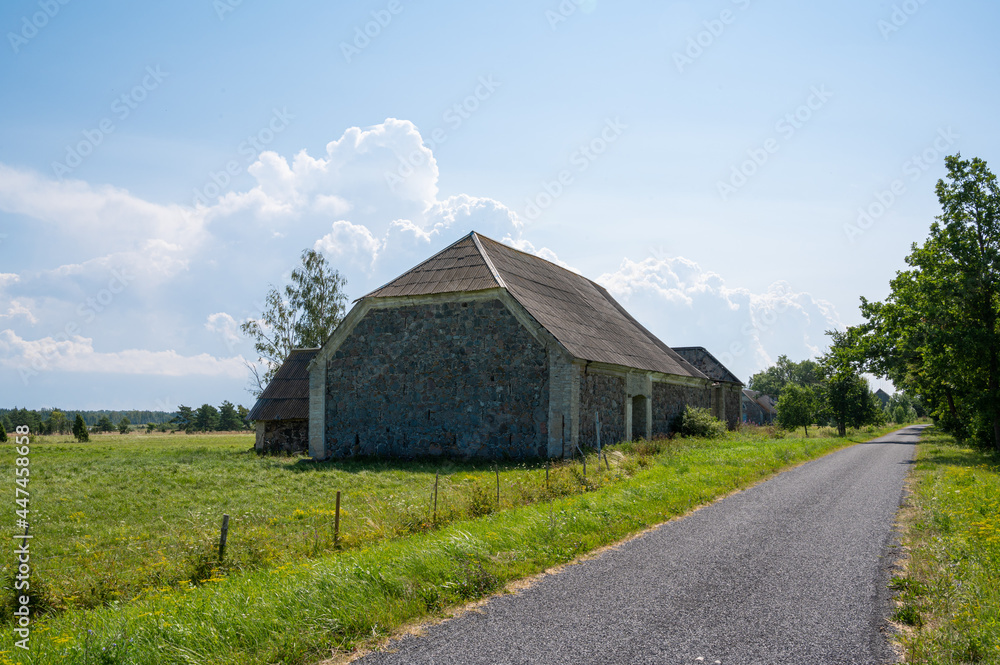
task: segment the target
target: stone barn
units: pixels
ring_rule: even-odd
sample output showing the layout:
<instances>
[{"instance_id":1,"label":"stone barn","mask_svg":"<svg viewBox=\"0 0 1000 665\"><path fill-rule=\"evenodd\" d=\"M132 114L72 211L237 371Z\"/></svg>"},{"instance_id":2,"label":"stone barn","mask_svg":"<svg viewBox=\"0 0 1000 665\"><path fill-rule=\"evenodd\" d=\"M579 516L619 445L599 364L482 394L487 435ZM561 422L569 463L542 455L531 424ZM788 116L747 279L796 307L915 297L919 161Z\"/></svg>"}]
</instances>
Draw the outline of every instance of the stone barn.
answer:
<instances>
[{"instance_id":1,"label":"stone barn","mask_svg":"<svg viewBox=\"0 0 1000 665\"><path fill-rule=\"evenodd\" d=\"M261 394L246 418L256 425L255 451L261 454L294 453L306 452L308 448L309 388L309 364L320 349L294 349Z\"/></svg>"},{"instance_id":2,"label":"stone barn","mask_svg":"<svg viewBox=\"0 0 1000 665\"><path fill-rule=\"evenodd\" d=\"M598 430L603 444L669 433L672 421L687 405L722 408L728 419L728 399L719 396L719 380L701 371L639 324L604 288L581 275L473 232L385 285L359 299L308 366L308 452L315 459L360 455L401 457L510 458L566 457L597 442Z\"/></svg>"},{"instance_id":3,"label":"stone barn","mask_svg":"<svg viewBox=\"0 0 1000 665\"><path fill-rule=\"evenodd\" d=\"M727 424L730 429L736 428L741 420L742 382L704 347L673 347L677 353L714 382L712 394L711 410L714 416Z\"/></svg>"}]
</instances>

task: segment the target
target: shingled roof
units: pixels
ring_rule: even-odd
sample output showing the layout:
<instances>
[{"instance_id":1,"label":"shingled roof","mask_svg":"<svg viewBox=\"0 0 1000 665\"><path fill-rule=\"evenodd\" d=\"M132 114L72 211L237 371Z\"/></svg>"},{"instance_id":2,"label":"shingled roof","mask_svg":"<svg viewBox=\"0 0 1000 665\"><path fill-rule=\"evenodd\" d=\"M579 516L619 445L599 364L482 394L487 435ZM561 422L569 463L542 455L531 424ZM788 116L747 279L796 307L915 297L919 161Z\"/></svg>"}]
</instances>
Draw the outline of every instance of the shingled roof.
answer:
<instances>
[{"instance_id":1,"label":"shingled roof","mask_svg":"<svg viewBox=\"0 0 1000 665\"><path fill-rule=\"evenodd\" d=\"M308 419L309 415L309 380L308 365L320 349L298 349L292 351L264 390L247 416L247 420L254 421Z\"/></svg>"},{"instance_id":2,"label":"shingled roof","mask_svg":"<svg viewBox=\"0 0 1000 665\"><path fill-rule=\"evenodd\" d=\"M741 381L715 357L703 347L678 347L674 346L673 350L712 380L733 383L742 385Z\"/></svg>"},{"instance_id":3,"label":"shingled roof","mask_svg":"<svg viewBox=\"0 0 1000 665\"><path fill-rule=\"evenodd\" d=\"M580 359L682 376L708 378L637 322L603 287L584 277L534 255L520 251L473 232L387 284L366 295L362 299L479 291L498 288L504 289L573 356Z\"/></svg>"}]
</instances>

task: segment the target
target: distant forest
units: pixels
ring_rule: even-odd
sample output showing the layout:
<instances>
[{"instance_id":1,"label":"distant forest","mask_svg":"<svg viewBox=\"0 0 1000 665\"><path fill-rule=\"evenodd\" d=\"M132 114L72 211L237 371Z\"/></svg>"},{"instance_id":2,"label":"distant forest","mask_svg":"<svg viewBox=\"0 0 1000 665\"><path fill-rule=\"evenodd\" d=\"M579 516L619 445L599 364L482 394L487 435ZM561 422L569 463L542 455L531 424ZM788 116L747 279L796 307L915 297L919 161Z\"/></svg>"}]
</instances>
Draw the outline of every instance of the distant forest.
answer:
<instances>
[{"instance_id":1,"label":"distant forest","mask_svg":"<svg viewBox=\"0 0 1000 665\"><path fill-rule=\"evenodd\" d=\"M71 424L77 414L81 415L88 426L96 426L102 417L106 417L116 424L124 418L128 418L129 422L135 425L144 425L150 423L157 425L169 423L177 416L177 412L137 410L73 410L51 409L30 410L16 407L12 409L0 408L0 423L3 423L7 431L12 431L12 427L7 426L28 425L32 432L43 432L45 423L49 420L53 411L60 411Z\"/></svg>"}]
</instances>

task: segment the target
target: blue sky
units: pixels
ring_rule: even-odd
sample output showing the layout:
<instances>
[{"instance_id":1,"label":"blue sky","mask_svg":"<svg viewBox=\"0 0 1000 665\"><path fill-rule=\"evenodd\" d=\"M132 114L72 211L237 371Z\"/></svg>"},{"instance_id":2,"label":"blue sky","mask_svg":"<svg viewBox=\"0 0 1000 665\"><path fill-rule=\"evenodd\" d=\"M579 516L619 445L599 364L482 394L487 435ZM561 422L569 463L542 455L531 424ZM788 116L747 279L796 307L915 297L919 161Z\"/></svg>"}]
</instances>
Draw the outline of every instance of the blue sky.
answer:
<instances>
[{"instance_id":1,"label":"blue sky","mask_svg":"<svg viewBox=\"0 0 1000 665\"><path fill-rule=\"evenodd\" d=\"M1000 149L997 122L998 5L967 1L801 3L727 0L700 3L590 0L483 3L384 1L346 3L195 0L167 3L16 0L0 7L0 71L5 103L0 106L0 366L5 376L0 404L40 408L174 408L179 404L251 402L244 360L255 360L252 346L238 335L238 323L257 314L269 284L282 285L304 247L317 247L345 276L353 299L473 230L555 260L602 283L667 344L706 346L744 380L783 353L800 360L825 349L824 330L859 322L858 297L883 298L911 243L923 240L938 208L933 191L947 153L982 157L993 165Z\"/></svg>"}]
</instances>

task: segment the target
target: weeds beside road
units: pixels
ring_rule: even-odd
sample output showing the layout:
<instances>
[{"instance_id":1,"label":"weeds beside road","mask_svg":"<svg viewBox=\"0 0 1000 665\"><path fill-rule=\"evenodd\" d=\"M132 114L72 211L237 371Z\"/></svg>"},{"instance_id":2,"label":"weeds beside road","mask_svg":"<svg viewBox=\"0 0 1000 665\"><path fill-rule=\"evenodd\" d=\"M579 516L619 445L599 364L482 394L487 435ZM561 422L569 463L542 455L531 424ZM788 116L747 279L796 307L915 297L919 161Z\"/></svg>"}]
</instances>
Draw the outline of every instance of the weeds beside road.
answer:
<instances>
[{"instance_id":1,"label":"weeds beside road","mask_svg":"<svg viewBox=\"0 0 1000 665\"><path fill-rule=\"evenodd\" d=\"M908 663L1000 663L1000 494L1000 466L996 458L959 445L949 436L931 429L923 435L910 485L911 493L901 519L905 544L909 551L905 573L894 578L893 587L901 593L893 619L903 626L900 638Z\"/></svg>"}]
</instances>

